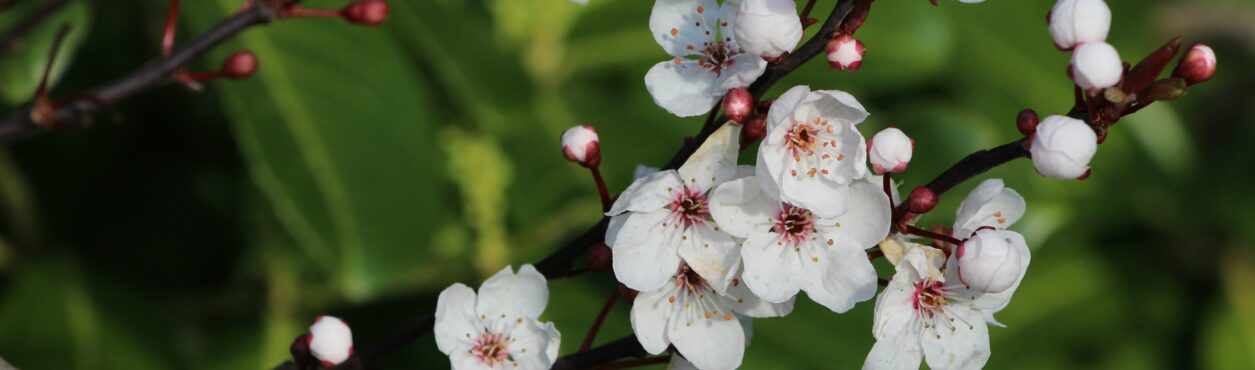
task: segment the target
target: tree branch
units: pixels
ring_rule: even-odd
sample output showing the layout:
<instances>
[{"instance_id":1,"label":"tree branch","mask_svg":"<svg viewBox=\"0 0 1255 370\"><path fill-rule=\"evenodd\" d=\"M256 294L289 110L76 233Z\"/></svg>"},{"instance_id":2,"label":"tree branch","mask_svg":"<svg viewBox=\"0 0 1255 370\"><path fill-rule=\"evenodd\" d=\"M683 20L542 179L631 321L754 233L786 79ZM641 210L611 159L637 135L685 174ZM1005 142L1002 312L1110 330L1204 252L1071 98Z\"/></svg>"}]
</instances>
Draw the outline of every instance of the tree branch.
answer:
<instances>
[{"instance_id":1,"label":"tree branch","mask_svg":"<svg viewBox=\"0 0 1255 370\"><path fill-rule=\"evenodd\" d=\"M153 59L127 75L74 96L83 98L71 100L56 109L50 122L37 122L33 114L36 107L35 103L27 103L0 120L0 145L49 131L55 126L82 126L90 123L92 115L134 95L172 82L175 73L193 60L224 41L253 26L268 24L277 18L278 10L271 7L284 2L254 1L252 6L221 22L206 32L188 41L166 58Z\"/></svg>"}]
</instances>

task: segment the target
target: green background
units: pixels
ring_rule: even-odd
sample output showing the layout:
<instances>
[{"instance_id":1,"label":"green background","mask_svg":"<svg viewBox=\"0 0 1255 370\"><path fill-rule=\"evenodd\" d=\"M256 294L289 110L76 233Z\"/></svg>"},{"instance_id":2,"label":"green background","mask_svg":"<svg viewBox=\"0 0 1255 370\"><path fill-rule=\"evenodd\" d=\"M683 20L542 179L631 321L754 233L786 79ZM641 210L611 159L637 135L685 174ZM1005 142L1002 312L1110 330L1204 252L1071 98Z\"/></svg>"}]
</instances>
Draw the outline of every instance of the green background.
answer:
<instances>
[{"instance_id":1,"label":"green background","mask_svg":"<svg viewBox=\"0 0 1255 370\"><path fill-rule=\"evenodd\" d=\"M209 83L201 94L170 85L119 103L120 123L103 116L90 128L52 133L0 149L0 356L22 369L266 369L286 359L287 345L319 314L340 315L352 324L358 345L368 345L434 309L436 293L454 281L474 285L503 266L534 262L596 221L600 204L586 171L563 160L557 137L572 124L593 124L601 134L604 172L612 190L626 187L636 164L661 165L703 119L678 119L654 105L641 81L647 68L667 57L647 32L650 0L593 0L582 8L566 0L393 0L390 21L376 29L336 20L297 19L249 30L193 64L192 70L213 70L228 53L245 48L260 57L260 70L249 80ZM1133 62L1176 34L1212 45L1221 60L1217 76L1176 102L1155 105L1117 125L1093 162L1094 175L1087 181L1059 181L1036 176L1029 161L1017 160L986 175L1003 178L1028 199L1029 214L1016 227L1033 246L1034 261L1016 297L999 317L1009 328L992 330L990 368L1073 369L1255 369L1255 158L1250 150L1255 128L1255 2L1244 0L1108 0L1115 16L1109 41ZM1014 116L1025 107L1045 115L1070 109L1072 90L1064 72L1069 56L1054 49L1043 18L1053 1L992 0L975 6L946 0L937 8L922 0L880 0L858 36L869 49L861 71L835 72L815 60L777 84L771 95L797 84L850 91L873 113L861 130L866 136L894 124L918 140L905 187L918 186L968 153L1015 139ZM54 96L65 96L112 79L159 55L165 1L77 1L36 31L20 48L0 54L0 111L7 112L30 97L55 26L66 21L75 27L59 64ZM803 298L788 318L757 321L744 368L858 368L871 345L871 301L839 316ZM574 352L606 295L616 286L610 273L553 281L547 314L564 335L563 353ZM240 0L185 0L178 41L203 31L239 8ZM379 363L382 369L443 368L447 362L428 334ZM948 195L922 225L949 224L971 181ZM626 305L616 306L600 338L607 341L630 333ZM0 16L2 31L39 1L29 0ZM336 8L344 1L307 1L309 7ZM815 14L827 14L833 1L819 1Z\"/></svg>"}]
</instances>

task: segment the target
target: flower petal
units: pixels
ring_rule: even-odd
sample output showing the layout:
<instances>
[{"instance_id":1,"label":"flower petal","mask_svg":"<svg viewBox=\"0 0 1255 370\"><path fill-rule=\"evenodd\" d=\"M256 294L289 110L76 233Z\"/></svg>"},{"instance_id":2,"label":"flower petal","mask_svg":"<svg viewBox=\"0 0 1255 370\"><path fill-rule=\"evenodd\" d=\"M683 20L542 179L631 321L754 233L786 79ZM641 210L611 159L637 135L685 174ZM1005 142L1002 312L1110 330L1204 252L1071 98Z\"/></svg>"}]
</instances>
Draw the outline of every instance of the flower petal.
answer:
<instances>
[{"instance_id":1,"label":"flower petal","mask_svg":"<svg viewBox=\"0 0 1255 370\"><path fill-rule=\"evenodd\" d=\"M621 193L606 215L613 216L629 211L641 212L658 210L672 201L671 197L666 189L679 189L680 181L675 171L658 171L633 181L631 185Z\"/></svg>"},{"instance_id":2,"label":"flower petal","mask_svg":"<svg viewBox=\"0 0 1255 370\"><path fill-rule=\"evenodd\" d=\"M686 186L708 191L718 184L732 179L737 173L736 161L739 150L739 139L740 127L736 125L725 124L709 136L705 142L700 146L678 170L681 181Z\"/></svg>"},{"instance_id":3,"label":"flower petal","mask_svg":"<svg viewBox=\"0 0 1255 370\"><path fill-rule=\"evenodd\" d=\"M672 344L668 338L667 327L677 309L674 303L668 301L668 297L672 296L675 289L673 285L669 285L662 288L646 292L642 291L633 302L630 314L632 329L644 349L651 354L660 354Z\"/></svg>"},{"instance_id":4,"label":"flower petal","mask_svg":"<svg viewBox=\"0 0 1255 370\"><path fill-rule=\"evenodd\" d=\"M751 292L746 284L739 277L728 287L727 292L724 298L725 304L730 307L739 314L755 318L782 317L787 315L792 312L794 306L795 298L791 298L779 303L775 303L767 302ZM749 329L749 320L743 320L743 325ZM746 336L748 341L749 335Z\"/></svg>"},{"instance_id":5,"label":"flower petal","mask_svg":"<svg viewBox=\"0 0 1255 370\"><path fill-rule=\"evenodd\" d=\"M509 344L510 360L518 365L517 369L536 370L545 370L550 368L557 359L557 353L560 342L560 335L552 322L543 323L526 319L515 324L508 334L513 341Z\"/></svg>"},{"instance_id":6,"label":"flower petal","mask_svg":"<svg viewBox=\"0 0 1255 370\"><path fill-rule=\"evenodd\" d=\"M802 258L792 245L783 242L773 233L762 233L752 235L742 244L742 259L744 266L743 280L752 292L768 302L779 303L784 302L794 297L801 288L803 281L801 274L802 268Z\"/></svg>"},{"instance_id":7,"label":"flower petal","mask_svg":"<svg viewBox=\"0 0 1255 370\"><path fill-rule=\"evenodd\" d=\"M711 214L722 230L736 237L746 238L755 233L764 233L770 231L773 218L780 209L780 201L772 199L762 192L760 183L757 178L752 176L737 179L722 184L715 188L710 198L710 206Z\"/></svg>"},{"instance_id":8,"label":"flower petal","mask_svg":"<svg viewBox=\"0 0 1255 370\"><path fill-rule=\"evenodd\" d=\"M954 236L961 239L966 239L977 229L987 226L999 229L1005 229L1020 219L1026 211L1025 199L1014 190L1006 187L1001 179L987 179L979 184L962 202L957 212L954 230Z\"/></svg>"},{"instance_id":9,"label":"flower petal","mask_svg":"<svg viewBox=\"0 0 1255 370\"><path fill-rule=\"evenodd\" d=\"M821 219L816 225L817 229L836 234L849 239L857 246L866 249L875 246L888 235L891 215L891 211L888 197L884 192L882 186L869 181L855 181L851 186L847 204L847 211L842 215L834 219Z\"/></svg>"},{"instance_id":10,"label":"flower petal","mask_svg":"<svg viewBox=\"0 0 1255 370\"><path fill-rule=\"evenodd\" d=\"M675 56L683 56L695 54L695 50L701 50L704 44L713 40L718 29L719 5L713 0L657 0L654 5L650 16L649 27L657 43L669 54Z\"/></svg>"},{"instance_id":11,"label":"flower petal","mask_svg":"<svg viewBox=\"0 0 1255 370\"><path fill-rule=\"evenodd\" d=\"M948 317L955 319L951 321L944 317L938 317L935 323L941 324L925 328L920 338L920 345L923 350L927 364L931 369L938 370L961 369L982 369L990 355L988 329L983 317L979 312L960 305L948 305L945 310Z\"/></svg>"},{"instance_id":12,"label":"flower petal","mask_svg":"<svg viewBox=\"0 0 1255 370\"><path fill-rule=\"evenodd\" d=\"M856 303L868 300L875 296L878 278L874 269L864 251L864 247L857 245L851 239L830 234L820 233L818 243L811 243L802 250L809 249L809 253L803 253L803 257L809 257L810 261L803 261L804 274L802 288L812 300L837 313L843 313L852 308ZM830 245L826 244L828 239L834 242Z\"/></svg>"},{"instance_id":13,"label":"flower petal","mask_svg":"<svg viewBox=\"0 0 1255 370\"><path fill-rule=\"evenodd\" d=\"M682 240L679 253L683 260L717 292L723 294L737 272L736 268L740 262L740 244L732 235L719 231L715 231L711 224L694 225L684 232L687 238Z\"/></svg>"},{"instance_id":14,"label":"flower petal","mask_svg":"<svg viewBox=\"0 0 1255 370\"><path fill-rule=\"evenodd\" d=\"M541 274L531 265L527 264L522 266L516 275L508 265L484 282L479 289L479 297L476 303L476 313L493 317L500 315L508 317L519 317L531 319L536 319L543 312L548 301L549 294L545 277Z\"/></svg>"},{"instance_id":15,"label":"flower petal","mask_svg":"<svg viewBox=\"0 0 1255 370\"><path fill-rule=\"evenodd\" d=\"M720 98L714 91L717 76L712 72L705 70L693 60L686 60L678 58L658 63L649 70L645 77L645 84L656 104L673 114L680 117L689 117L701 115L711 110Z\"/></svg>"},{"instance_id":16,"label":"flower petal","mask_svg":"<svg viewBox=\"0 0 1255 370\"><path fill-rule=\"evenodd\" d=\"M746 54L733 56L730 67L721 72L716 80L715 85L718 88L713 92L717 95L721 96L731 89L748 87L759 77L763 74L768 63L760 57Z\"/></svg>"},{"instance_id":17,"label":"flower petal","mask_svg":"<svg viewBox=\"0 0 1255 370\"><path fill-rule=\"evenodd\" d=\"M790 117L798 104L809 95L811 91L808 86L802 85L791 88L777 98L772 104L768 113L766 131L771 132L784 120Z\"/></svg>"},{"instance_id":18,"label":"flower petal","mask_svg":"<svg viewBox=\"0 0 1255 370\"><path fill-rule=\"evenodd\" d=\"M615 233L616 239L607 241L613 252L613 269L617 279L629 288L640 291L650 291L658 289L670 281L681 261L678 251L680 231L666 222L671 215L669 210L662 209L652 212L635 212L614 217L627 217L619 232Z\"/></svg>"},{"instance_id":19,"label":"flower petal","mask_svg":"<svg viewBox=\"0 0 1255 370\"><path fill-rule=\"evenodd\" d=\"M958 284L957 269L953 269L947 273L947 281L959 286L954 288L956 293L964 297L976 297L965 303L970 307L982 312L986 321L990 324L1001 327L1006 327L994 319L993 315L1006 307L1026 274L1028 266L1031 261L1030 251L1023 236L1013 231L1002 230L997 233L1009 240L1014 248L1018 249L1021 257L1021 271L1018 279L1006 290L995 293L986 293ZM957 265L957 261L952 256L949 265Z\"/></svg>"},{"instance_id":20,"label":"flower petal","mask_svg":"<svg viewBox=\"0 0 1255 370\"><path fill-rule=\"evenodd\" d=\"M469 346L466 350L462 350L449 354L451 369L456 370L496 370L492 367L488 367L486 363L480 361L476 356L469 352Z\"/></svg>"},{"instance_id":21,"label":"flower petal","mask_svg":"<svg viewBox=\"0 0 1255 370\"><path fill-rule=\"evenodd\" d=\"M450 355L464 351L471 347L470 340L479 334L480 329L475 326L480 322L475 312L476 300L476 294L472 289L460 283L456 283L441 292L438 298L433 331L439 349L444 353Z\"/></svg>"},{"instance_id":22,"label":"flower petal","mask_svg":"<svg viewBox=\"0 0 1255 370\"><path fill-rule=\"evenodd\" d=\"M733 369L740 366L745 349L745 341L744 332L739 321L730 316L716 315L708 318L697 312L693 310L681 315L672 316L668 329L668 336L675 347L685 358L701 369Z\"/></svg>"},{"instance_id":23,"label":"flower petal","mask_svg":"<svg viewBox=\"0 0 1255 370\"><path fill-rule=\"evenodd\" d=\"M862 367L863 370L889 370L918 369L923 358L923 354L918 341L918 337L914 335L900 335L877 340L868 355Z\"/></svg>"}]
</instances>

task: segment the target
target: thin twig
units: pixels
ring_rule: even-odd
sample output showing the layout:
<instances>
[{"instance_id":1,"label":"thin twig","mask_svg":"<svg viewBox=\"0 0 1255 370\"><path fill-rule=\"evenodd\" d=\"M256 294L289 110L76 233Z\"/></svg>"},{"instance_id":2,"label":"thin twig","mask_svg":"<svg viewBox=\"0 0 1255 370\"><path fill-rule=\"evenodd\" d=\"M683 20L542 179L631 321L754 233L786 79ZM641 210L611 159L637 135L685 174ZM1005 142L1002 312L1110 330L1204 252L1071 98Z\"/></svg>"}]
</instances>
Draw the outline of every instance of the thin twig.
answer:
<instances>
[{"instance_id":1,"label":"thin twig","mask_svg":"<svg viewBox=\"0 0 1255 370\"><path fill-rule=\"evenodd\" d=\"M15 24L1 35L0 33L0 55L6 54L15 51L29 33L36 27L54 14L63 7L69 3L69 0L52 0L45 1L35 10L26 17ZM4 12L8 8L16 4L16 1L12 1L0 5L0 12Z\"/></svg>"}]
</instances>

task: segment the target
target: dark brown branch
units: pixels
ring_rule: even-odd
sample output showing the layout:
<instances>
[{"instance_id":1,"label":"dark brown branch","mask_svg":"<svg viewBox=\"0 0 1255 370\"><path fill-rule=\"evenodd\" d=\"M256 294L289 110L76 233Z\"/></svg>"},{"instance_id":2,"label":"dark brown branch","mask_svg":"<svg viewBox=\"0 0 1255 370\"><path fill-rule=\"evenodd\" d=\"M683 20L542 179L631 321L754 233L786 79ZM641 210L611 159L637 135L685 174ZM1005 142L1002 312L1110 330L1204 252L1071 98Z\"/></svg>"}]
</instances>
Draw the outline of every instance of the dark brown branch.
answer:
<instances>
[{"instance_id":1,"label":"dark brown branch","mask_svg":"<svg viewBox=\"0 0 1255 370\"><path fill-rule=\"evenodd\" d=\"M31 112L36 106L29 102L0 120L0 145L48 131L54 124L58 126L81 126L91 122L92 115L138 93L172 82L175 73L193 60L224 41L253 26L267 24L276 19L278 13L268 1L255 1L252 6L223 21L204 33L188 41L166 58L153 59L129 74L76 95L84 98L70 101L53 112L51 122L36 122Z\"/></svg>"},{"instance_id":2,"label":"dark brown branch","mask_svg":"<svg viewBox=\"0 0 1255 370\"><path fill-rule=\"evenodd\" d=\"M590 350L561 357L552 365L551 370L564 370L587 369L622 358L639 358L648 355L634 335L629 335L616 340L594 348Z\"/></svg>"},{"instance_id":3,"label":"dark brown branch","mask_svg":"<svg viewBox=\"0 0 1255 370\"><path fill-rule=\"evenodd\" d=\"M0 55L2 55L14 52L22 43L26 36L36 27L54 14L63 7L68 4L70 0L49 0L41 3L39 7L26 17L16 23L10 28L2 34L0 34ZM0 4L0 12L4 11L16 4L16 1L10 1Z\"/></svg>"}]
</instances>

